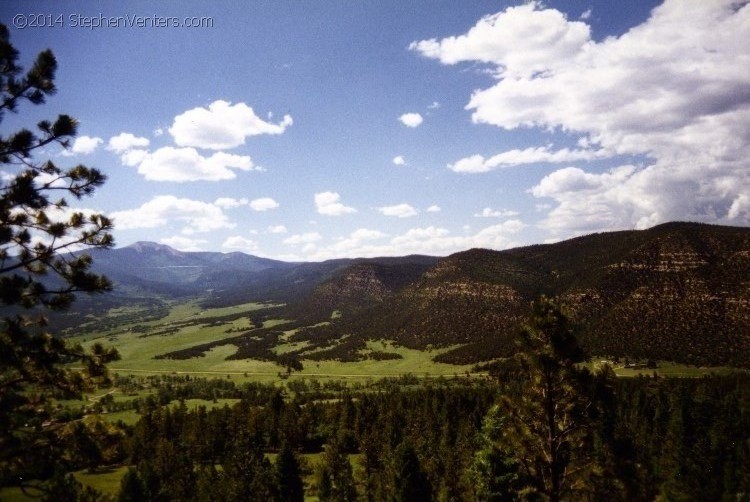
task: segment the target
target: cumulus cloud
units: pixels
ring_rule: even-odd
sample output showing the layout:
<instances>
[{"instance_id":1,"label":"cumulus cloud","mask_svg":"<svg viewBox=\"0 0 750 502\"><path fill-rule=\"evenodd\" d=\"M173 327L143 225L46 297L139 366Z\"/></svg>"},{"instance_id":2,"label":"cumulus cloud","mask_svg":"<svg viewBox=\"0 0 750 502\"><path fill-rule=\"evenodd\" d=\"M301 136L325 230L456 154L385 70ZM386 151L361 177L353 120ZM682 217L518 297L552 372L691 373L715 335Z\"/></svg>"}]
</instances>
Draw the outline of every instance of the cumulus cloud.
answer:
<instances>
[{"instance_id":1,"label":"cumulus cloud","mask_svg":"<svg viewBox=\"0 0 750 502\"><path fill-rule=\"evenodd\" d=\"M564 148L556 151L552 151L546 147L532 147L521 150L517 149L511 150L486 158L481 155L474 155L461 159L447 167L457 173L484 173L499 168L538 163L565 163L579 161L588 161L609 156L609 154L603 150L572 149Z\"/></svg>"},{"instance_id":2,"label":"cumulus cloud","mask_svg":"<svg viewBox=\"0 0 750 502\"><path fill-rule=\"evenodd\" d=\"M490 207L486 207L480 212L474 214L474 217L493 218L498 218L516 216L519 214L517 211L507 210L494 210Z\"/></svg>"},{"instance_id":3,"label":"cumulus cloud","mask_svg":"<svg viewBox=\"0 0 750 502\"><path fill-rule=\"evenodd\" d=\"M250 202L250 206L253 210L258 211L265 211L278 208L280 204L273 199L268 197L261 198L255 199Z\"/></svg>"},{"instance_id":4,"label":"cumulus cloud","mask_svg":"<svg viewBox=\"0 0 750 502\"><path fill-rule=\"evenodd\" d=\"M168 195L163 195L155 197L138 208L114 212L110 214L118 230L166 227L173 223L178 223L183 226L182 233L188 235L235 227L234 223L230 222L219 206L200 201Z\"/></svg>"},{"instance_id":5,"label":"cumulus cloud","mask_svg":"<svg viewBox=\"0 0 750 502\"><path fill-rule=\"evenodd\" d=\"M399 121L406 126L411 128L415 128L422 124L424 118L418 113L411 112L413 113L407 113L403 114L399 117Z\"/></svg>"},{"instance_id":6,"label":"cumulus cloud","mask_svg":"<svg viewBox=\"0 0 750 502\"><path fill-rule=\"evenodd\" d=\"M62 154L68 156L75 155L85 155L93 153L103 141L100 137L81 136L76 138L71 147L70 150L64 150Z\"/></svg>"},{"instance_id":7,"label":"cumulus cloud","mask_svg":"<svg viewBox=\"0 0 750 502\"><path fill-rule=\"evenodd\" d=\"M250 204L250 201L246 198L241 198L239 199L227 197L219 197L213 204L217 206L223 208L234 208Z\"/></svg>"},{"instance_id":8,"label":"cumulus cloud","mask_svg":"<svg viewBox=\"0 0 750 502\"><path fill-rule=\"evenodd\" d=\"M446 228L431 226L410 229L403 233L384 240L389 236L377 230L360 229L328 246L318 246L307 248L305 259L321 260L342 257L352 257L401 256L411 254L446 255L471 248L505 249L519 244L514 238L526 225L518 220L509 220L501 223L483 228L473 234L465 235L454 235Z\"/></svg>"},{"instance_id":9,"label":"cumulus cloud","mask_svg":"<svg viewBox=\"0 0 750 502\"><path fill-rule=\"evenodd\" d=\"M530 159L552 161L544 157L560 153L555 162L579 162L592 152L598 157L630 156L635 166L625 166L601 173L568 166L545 177L531 191L534 196L551 199L555 204L543 224L563 237L576 232L647 226L675 219L750 225L746 202L750 196L750 175L746 165L750 154L750 47L746 38L750 28L750 3L725 0L691 3L688 10L680 0L668 0L653 10L648 20L624 33L595 42L584 19L569 21L563 13L534 1L482 19L464 35L413 42L411 49L443 63L480 62L492 66L496 80L491 86L473 92L467 105L474 122L494 125L505 129L534 128L553 134L557 130L582 138L582 149L551 153L545 149L500 154L502 158L474 156L452 164L452 168L461 172L480 172Z\"/></svg>"},{"instance_id":10,"label":"cumulus cloud","mask_svg":"<svg viewBox=\"0 0 750 502\"><path fill-rule=\"evenodd\" d=\"M203 239L197 239L181 236L175 236L171 237L160 239L160 243L165 244L180 251L191 252L203 250L203 245L207 244L208 241Z\"/></svg>"},{"instance_id":11,"label":"cumulus cloud","mask_svg":"<svg viewBox=\"0 0 750 502\"><path fill-rule=\"evenodd\" d=\"M357 252L364 246L371 242L380 240L388 235L378 230L367 229L363 227L352 232L348 237L340 239L328 248L326 252L336 256L350 256L355 255L360 256Z\"/></svg>"},{"instance_id":12,"label":"cumulus cloud","mask_svg":"<svg viewBox=\"0 0 750 502\"><path fill-rule=\"evenodd\" d=\"M123 132L109 139L107 149L119 154L121 154L129 150L142 149L148 146L150 142L147 138L136 136L130 133Z\"/></svg>"},{"instance_id":13,"label":"cumulus cloud","mask_svg":"<svg viewBox=\"0 0 750 502\"><path fill-rule=\"evenodd\" d=\"M139 149L134 149L132 150L128 150L122 153L120 157L123 165L130 167L136 166L145 160L149 153L147 150Z\"/></svg>"},{"instance_id":14,"label":"cumulus cloud","mask_svg":"<svg viewBox=\"0 0 750 502\"><path fill-rule=\"evenodd\" d=\"M287 233L288 230L287 230L286 226L282 225L273 225L268 227L268 232L274 234L280 234Z\"/></svg>"},{"instance_id":15,"label":"cumulus cloud","mask_svg":"<svg viewBox=\"0 0 750 502\"><path fill-rule=\"evenodd\" d=\"M229 154L224 152L217 152L206 158L193 148L162 147L152 153L138 151L138 155L125 165L137 165L137 171L149 181L168 181L179 182L202 181L215 181L233 179L237 176L234 170L248 171L257 170L249 156Z\"/></svg>"},{"instance_id":16,"label":"cumulus cloud","mask_svg":"<svg viewBox=\"0 0 750 502\"><path fill-rule=\"evenodd\" d=\"M432 205L428 207L426 211L429 212L440 212L441 210L440 206L436 205Z\"/></svg>"},{"instance_id":17,"label":"cumulus cloud","mask_svg":"<svg viewBox=\"0 0 750 502\"><path fill-rule=\"evenodd\" d=\"M236 251L249 252L258 251L258 245L255 241L245 238L241 236L229 236L222 244L222 248Z\"/></svg>"},{"instance_id":18,"label":"cumulus cloud","mask_svg":"<svg viewBox=\"0 0 750 502\"><path fill-rule=\"evenodd\" d=\"M345 205L340 202L340 197L339 193L327 191L328 192L315 193L314 198L317 212L324 215L333 216L339 216L344 214L356 212L356 209Z\"/></svg>"},{"instance_id":19,"label":"cumulus cloud","mask_svg":"<svg viewBox=\"0 0 750 502\"><path fill-rule=\"evenodd\" d=\"M275 135L282 134L293 122L292 116L287 115L277 124L264 121L256 115L253 109L244 103L238 103L234 105L227 101L217 100L212 103L206 108L199 107L187 111L175 117L173 125L168 129L178 146L186 146L218 150L232 148L243 145L247 137L265 134Z\"/></svg>"},{"instance_id":20,"label":"cumulus cloud","mask_svg":"<svg viewBox=\"0 0 750 502\"><path fill-rule=\"evenodd\" d=\"M294 245L309 244L314 243L321 240L322 236L316 232L307 232L309 233L297 234L293 235L283 240L283 243L289 245Z\"/></svg>"},{"instance_id":21,"label":"cumulus cloud","mask_svg":"<svg viewBox=\"0 0 750 502\"><path fill-rule=\"evenodd\" d=\"M406 162L403 156L400 155L393 158L393 164L400 166L406 165Z\"/></svg>"},{"instance_id":22,"label":"cumulus cloud","mask_svg":"<svg viewBox=\"0 0 750 502\"><path fill-rule=\"evenodd\" d=\"M403 218L414 216L418 214L418 212L415 208L410 205L406 203L397 204L397 205L381 207L377 208L378 211L387 216L392 216L396 217Z\"/></svg>"},{"instance_id":23,"label":"cumulus cloud","mask_svg":"<svg viewBox=\"0 0 750 502\"><path fill-rule=\"evenodd\" d=\"M529 191L536 197L549 198L557 203L540 225L558 234L580 234L597 231L603 229L636 227L645 228L657 223L659 219L646 217L636 218L637 215L658 214L663 200L669 198L670 193L663 197L654 196L648 197L634 197L634 195L644 195L643 188L638 185L639 173L644 171L629 165L615 168L600 174L588 173L577 167L567 167L556 171L546 176ZM686 201L685 207L692 202Z\"/></svg>"},{"instance_id":24,"label":"cumulus cloud","mask_svg":"<svg viewBox=\"0 0 750 502\"><path fill-rule=\"evenodd\" d=\"M530 2L483 18L464 35L447 37L441 40L433 39L413 42L408 48L449 65L469 61L477 61L493 64L499 73L505 76L531 75L564 65L566 60L576 55L590 40L590 28L583 22L568 22L565 15L554 9L543 9L540 2Z\"/></svg>"}]
</instances>

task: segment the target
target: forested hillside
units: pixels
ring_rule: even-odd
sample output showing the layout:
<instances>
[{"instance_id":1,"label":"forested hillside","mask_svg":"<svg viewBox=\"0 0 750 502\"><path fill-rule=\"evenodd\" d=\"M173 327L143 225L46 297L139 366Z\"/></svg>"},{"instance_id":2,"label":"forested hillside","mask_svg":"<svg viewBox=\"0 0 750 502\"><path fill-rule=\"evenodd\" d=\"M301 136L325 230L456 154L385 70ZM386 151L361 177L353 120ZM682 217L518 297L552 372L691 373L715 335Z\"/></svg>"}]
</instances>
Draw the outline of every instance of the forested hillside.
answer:
<instances>
[{"instance_id":1,"label":"forested hillside","mask_svg":"<svg viewBox=\"0 0 750 502\"><path fill-rule=\"evenodd\" d=\"M515 351L513 337L528 315L531 302L541 295L556 296L576 323L581 343L590 354L624 358L667 360L698 365L750 367L750 229L690 223L669 223L646 230L594 234L557 243L497 251L473 249L440 259L422 256L324 261L319 263L285 263L237 253L185 253L151 243L141 243L124 249L97 251L96 265L114 279L115 292L78 303L74 312L50 317L57 328L71 328L112 307L150 305L151 316L165 315L164 300L196 298L204 307L236 305L239 301L274 302L279 306L265 315L289 321L284 329L304 328L291 338L307 344L307 350L291 351L287 357L358 360L368 340L392 340L406 347L420 349L455 347L437 357L442 362L468 364L509 356ZM234 356L241 358L263 353L267 359L276 340L251 331L187 351L195 355L210 347L229 344L247 347Z\"/></svg>"},{"instance_id":2,"label":"forested hillside","mask_svg":"<svg viewBox=\"0 0 750 502\"><path fill-rule=\"evenodd\" d=\"M612 356L663 359L706 365L750 365L750 239L749 229L687 223L670 223L647 230L590 235L554 244L533 246L505 251L471 250L444 258L412 284L367 309L344 313L332 326L340 333L367 338L388 338L413 348L467 344L441 357L445 361L472 362L513 353L512 336L527 314L530 302L540 294L558 296L579 326L579 338L590 353Z\"/></svg>"}]
</instances>

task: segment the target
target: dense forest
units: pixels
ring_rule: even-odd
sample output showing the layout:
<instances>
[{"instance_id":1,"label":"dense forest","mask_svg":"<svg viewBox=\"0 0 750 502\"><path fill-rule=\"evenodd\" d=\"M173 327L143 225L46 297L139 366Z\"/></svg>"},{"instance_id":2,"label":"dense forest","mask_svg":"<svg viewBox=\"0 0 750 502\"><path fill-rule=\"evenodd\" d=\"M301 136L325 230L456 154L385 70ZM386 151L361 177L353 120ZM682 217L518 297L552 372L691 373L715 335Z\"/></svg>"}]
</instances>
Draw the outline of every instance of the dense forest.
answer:
<instances>
[{"instance_id":1,"label":"dense forest","mask_svg":"<svg viewBox=\"0 0 750 502\"><path fill-rule=\"evenodd\" d=\"M128 402L98 401L92 413L132 407L142 415L135 425L107 423L100 418L81 420L64 407L50 410L47 422L26 425L47 440L46 447L25 452L18 463L7 465L0 483L36 486L44 479L49 499L110 500L112 496L81 487L68 472L114 465L129 465L115 500L270 500L289 501L315 495L321 501L388 500L747 500L750 496L750 376L743 372L692 379L670 379L655 376L618 380L607 364L593 372L578 364L585 359L566 317L552 300L536 301L532 318L518 337L519 353L493 368L492 377L425 380L405 377L356 387L290 381L286 387L184 377L118 377L117 386L134 392L147 386L157 392ZM240 402L230 407L188 409L183 400L196 397L204 399L235 398ZM310 455L318 456L314 466L303 459Z\"/></svg>"},{"instance_id":2,"label":"dense forest","mask_svg":"<svg viewBox=\"0 0 750 502\"><path fill-rule=\"evenodd\" d=\"M149 382L159 387L158 398L134 403L144 415L135 426L113 425L97 420L69 423L63 464L41 451L22 478L41 479L72 470L118 464L133 466L123 479L119 500L302 500L303 494L326 500L526 500L543 499L515 450L508 449L509 413L500 402L510 386L497 381L473 382L446 380L420 383L406 379L381 382L376 388L360 389L299 383L292 392L258 384L239 386L219 380L163 377ZM750 377L740 374L690 379L646 377L610 380L610 399L598 404L603 410L585 443L592 465L584 479L564 500L747 500L750 495ZM109 500L108 496L80 489L70 477L54 480L55 499L60 500L61 491L81 500ZM239 397L242 401L231 407L186 409L183 399L197 396ZM321 453L321 462L314 466L304 462L303 455Z\"/></svg>"}]
</instances>

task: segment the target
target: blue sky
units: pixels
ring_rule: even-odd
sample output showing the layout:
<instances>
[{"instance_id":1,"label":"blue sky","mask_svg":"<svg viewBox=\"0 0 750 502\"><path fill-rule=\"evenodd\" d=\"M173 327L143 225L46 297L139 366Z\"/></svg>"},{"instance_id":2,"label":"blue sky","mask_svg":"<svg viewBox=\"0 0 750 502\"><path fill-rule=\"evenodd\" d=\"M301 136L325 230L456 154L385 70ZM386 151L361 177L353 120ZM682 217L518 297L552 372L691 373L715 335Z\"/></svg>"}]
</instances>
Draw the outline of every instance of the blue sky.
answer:
<instances>
[{"instance_id":1,"label":"blue sky","mask_svg":"<svg viewBox=\"0 0 750 502\"><path fill-rule=\"evenodd\" d=\"M40 50L51 48L58 59L57 94L41 107L26 106L0 123L3 133L64 112L79 119L79 139L70 151L49 150L43 153L62 166L80 163L101 168L110 179L95 197L82 201L80 207L114 217L118 246L149 239L184 250L238 251L287 260L320 260L334 257L423 254L443 255L473 247L502 248L557 240L592 232L649 227L665 221L687 220L747 226L750 221L750 72L750 6L730 1L577 1L522 2L270 1L246 2L90 2L2 2L0 13L26 66ZM204 18L211 27L174 27L187 18Z\"/></svg>"}]
</instances>

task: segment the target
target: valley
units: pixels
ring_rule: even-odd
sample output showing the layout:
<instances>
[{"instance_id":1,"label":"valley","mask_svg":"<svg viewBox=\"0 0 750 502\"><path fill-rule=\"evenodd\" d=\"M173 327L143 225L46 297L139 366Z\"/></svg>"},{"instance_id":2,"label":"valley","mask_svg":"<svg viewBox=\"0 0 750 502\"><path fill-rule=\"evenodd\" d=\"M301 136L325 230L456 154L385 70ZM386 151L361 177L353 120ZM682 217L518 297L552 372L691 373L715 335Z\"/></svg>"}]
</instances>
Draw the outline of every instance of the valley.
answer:
<instances>
[{"instance_id":1,"label":"valley","mask_svg":"<svg viewBox=\"0 0 750 502\"><path fill-rule=\"evenodd\" d=\"M70 342L79 342L88 347L95 343L104 343L117 349L121 359L110 364L110 372L122 375L149 375L172 374L211 378L225 378L237 382L261 382L281 384L288 379L307 379L364 382L407 375L423 378L465 376L484 378L488 376L487 370L475 364L454 364L438 362L434 359L458 347L453 346L426 350L405 348L387 340L368 341L360 352L361 360L353 361L301 359L302 369L289 371L283 365L273 361L253 359L233 359L238 347L230 343L215 346L195 357L176 359L159 357L165 354L232 339L238 333L249 333L260 328L252 325L254 316L262 315L264 310L278 308L277 304L247 303L234 306L202 309L198 300L187 300L183 302L166 302L166 315L162 318L140 321L153 315L153 310L146 307L115 308L98 319L97 324L114 327L100 331L70 337ZM705 374L731 372L732 368L720 366L696 366L660 360L655 368L647 368L645 364L628 366L624 360L610 361L616 374L626 376L657 373L667 376L697 376ZM297 329L282 332L277 343L271 347L272 352L281 355L296 351L309 345L309 341L297 342L288 339ZM263 320L262 328L278 328L282 331L289 320L279 319ZM373 353L393 353L395 357L379 360L367 356ZM602 358L593 355L589 364L593 368L602 363Z\"/></svg>"},{"instance_id":2,"label":"valley","mask_svg":"<svg viewBox=\"0 0 750 502\"><path fill-rule=\"evenodd\" d=\"M451 348L427 351L397 347L387 341L371 342L362 350L363 360L354 362L344 362L333 360L302 360L303 369L287 372L285 367L272 361L252 359L227 359L237 353L237 347L230 343L214 347L198 356L185 359L157 358L162 355L232 338L239 332L252 333L252 317L271 307L267 304L250 303L229 307L201 309L196 300L171 304L167 316L157 320L125 322L105 331L72 337L69 340L88 346L94 343L104 343L117 349L121 356L120 360L110 364L110 371L123 374L183 374L225 377L238 381L279 381L283 378L303 378L363 380L397 376L407 374L426 377L464 375L471 370L472 365L456 365L436 362L431 359ZM281 339L270 350L281 355L305 346L305 342L286 341L295 330L281 331ZM276 328L283 329L286 322L282 319L269 319L262 322L264 329ZM380 360L367 358L367 354L378 351L398 355L392 359ZM113 319L121 316L123 309L119 308L110 314ZM138 308L131 308L128 315L137 317ZM110 325L106 314L100 319L103 324ZM232 319L237 319L217 321L216 318Z\"/></svg>"},{"instance_id":3,"label":"valley","mask_svg":"<svg viewBox=\"0 0 750 502\"><path fill-rule=\"evenodd\" d=\"M250 376L264 380L302 376L363 378L410 374L429 376L481 373L493 362L514 355L516 334L527 319L531 302L543 295L557 298L575 325L576 335L592 360L609 359L622 374L633 374L626 361L665 361L683 367L750 367L750 231L745 228L671 222L648 230L594 234L557 243L497 251L474 249L445 257L413 256L292 263L267 260L239 253L190 253L151 243L95 253L95 269L114 281L113 292L96 296L80 296L73 311L50 315L50 324L65 337L88 344L102 342L118 349L121 358L112 369L136 372L198 372Z\"/></svg>"},{"instance_id":4,"label":"valley","mask_svg":"<svg viewBox=\"0 0 750 502\"><path fill-rule=\"evenodd\" d=\"M499 251L474 249L442 258L413 256L300 263L265 261L241 254L186 253L148 242L100 253L94 264L115 282L112 293L79 298L74 309L50 316L50 326L68 341L95 353L100 345L118 350L119 358L107 364L111 380L104 387L53 403L42 431L66 424L63 431L87 430L94 435L96 468L82 470L82 460L69 461L71 479L103 501L141 488L129 486L129 477L136 476L138 486L153 482L156 491L178 482L198 491L203 484L232 492L239 482L274 484L257 477L276 470L286 440L292 442L305 500L325 499L327 469L347 477L351 493L387 489L393 455L412 444L420 450L419 462L433 490L469 501L477 490L466 479L485 479L477 464L498 440L491 417L507 398L526 403L523 388L534 391L518 362L536 354L523 346L523 335L548 321L534 310L547 302L562 316L552 324L575 336L584 351L556 362L581 379L577 392L587 397L586 377L615 390L616 402L593 396L600 414L592 423L618 422L616 440L590 429L607 447L586 446L603 460L622 440L641 449L615 458L620 470L636 457L645 466L622 476L633 499L646 500L670 478L649 462L668 462L670 453L646 448L679 430L680 408L699 424L698 435L741 435L744 421L699 422L703 407L722 410L728 416L744 409L750 340L748 305L750 301L750 232L746 229L675 222L644 231L596 234L554 244ZM253 475L225 474L239 468L236 448L250 448ZM724 469L738 480L747 452L739 446ZM13 483L0 491L3 500L29 500ZM181 475L171 468L175 454L186 463ZM701 452L684 456L692 462L699 455L718 455L707 445ZM458 465L465 477L446 476L450 465Z\"/></svg>"}]
</instances>

